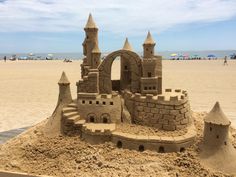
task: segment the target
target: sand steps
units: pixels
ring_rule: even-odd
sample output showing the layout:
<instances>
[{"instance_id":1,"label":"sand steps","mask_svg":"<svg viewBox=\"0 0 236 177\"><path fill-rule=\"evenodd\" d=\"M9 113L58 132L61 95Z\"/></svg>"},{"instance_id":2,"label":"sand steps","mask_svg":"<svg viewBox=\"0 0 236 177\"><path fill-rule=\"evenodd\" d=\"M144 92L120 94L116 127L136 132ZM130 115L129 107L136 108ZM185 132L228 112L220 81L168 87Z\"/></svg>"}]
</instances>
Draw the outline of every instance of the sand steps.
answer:
<instances>
[{"instance_id":1,"label":"sand steps","mask_svg":"<svg viewBox=\"0 0 236 177\"><path fill-rule=\"evenodd\" d=\"M77 104L73 102L69 104L66 106L69 107L77 108Z\"/></svg>"},{"instance_id":2,"label":"sand steps","mask_svg":"<svg viewBox=\"0 0 236 177\"><path fill-rule=\"evenodd\" d=\"M62 116L64 120L64 132L68 134L70 132L77 131L81 131L82 127L85 122L85 120L81 118L80 114L79 113L77 108L77 104L74 102L67 105L67 106L62 109Z\"/></svg>"}]
</instances>

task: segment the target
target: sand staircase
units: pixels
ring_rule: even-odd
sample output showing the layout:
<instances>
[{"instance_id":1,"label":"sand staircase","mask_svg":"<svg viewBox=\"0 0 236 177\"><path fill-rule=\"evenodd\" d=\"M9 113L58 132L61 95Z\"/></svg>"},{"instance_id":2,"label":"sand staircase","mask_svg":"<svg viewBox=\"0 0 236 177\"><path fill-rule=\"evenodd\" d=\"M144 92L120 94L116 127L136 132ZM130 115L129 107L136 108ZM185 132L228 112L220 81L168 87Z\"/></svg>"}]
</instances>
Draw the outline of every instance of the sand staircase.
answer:
<instances>
[{"instance_id":1,"label":"sand staircase","mask_svg":"<svg viewBox=\"0 0 236 177\"><path fill-rule=\"evenodd\" d=\"M82 127L85 122L85 120L80 117L77 107L77 104L74 102L71 103L65 106L62 110L62 115L64 127L64 129L63 127L64 133L68 134L81 133Z\"/></svg>"}]
</instances>

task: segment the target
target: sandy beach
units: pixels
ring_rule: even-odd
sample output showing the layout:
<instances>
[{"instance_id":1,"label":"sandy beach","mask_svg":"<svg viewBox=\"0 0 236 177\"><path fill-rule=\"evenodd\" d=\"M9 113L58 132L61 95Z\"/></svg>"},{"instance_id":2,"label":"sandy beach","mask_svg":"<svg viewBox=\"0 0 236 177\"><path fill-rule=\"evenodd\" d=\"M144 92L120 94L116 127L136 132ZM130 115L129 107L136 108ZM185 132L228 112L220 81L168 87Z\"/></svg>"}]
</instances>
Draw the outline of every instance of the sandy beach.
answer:
<instances>
[{"instance_id":1,"label":"sandy beach","mask_svg":"<svg viewBox=\"0 0 236 177\"><path fill-rule=\"evenodd\" d=\"M81 60L78 60L71 63L63 63L63 61L26 61L6 62L0 61L0 108L0 131L4 131L27 126L31 126L43 120L51 115L55 107L58 96L58 87L57 83L62 72L65 71L71 83L71 89L73 98L76 98L76 87L75 83L80 79L80 68ZM220 102L225 113L232 120L234 127L236 124L236 61L228 61L229 66L223 66L223 60L207 61L177 61L163 60L163 88L179 88L188 90L191 106L194 111L209 111L217 100ZM120 75L119 69L120 67L118 59L113 63L112 70L112 78L118 79Z\"/></svg>"}]
</instances>

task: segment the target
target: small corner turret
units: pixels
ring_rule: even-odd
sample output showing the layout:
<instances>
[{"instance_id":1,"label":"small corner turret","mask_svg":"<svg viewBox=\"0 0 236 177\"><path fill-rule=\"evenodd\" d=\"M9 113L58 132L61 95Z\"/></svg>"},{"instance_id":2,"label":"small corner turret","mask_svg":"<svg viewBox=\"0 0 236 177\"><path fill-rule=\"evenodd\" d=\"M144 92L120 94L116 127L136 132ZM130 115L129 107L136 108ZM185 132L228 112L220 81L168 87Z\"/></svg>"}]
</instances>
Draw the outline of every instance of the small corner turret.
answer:
<instances>
[{"instance_id":1,"label":"small corner turret","mask_svg":"<svg viewBox=\"0 0 236 177\"><path fill-rule=\"evenodd\" d=\"M63 103L61 104L67 104L71 102L72 100L72 98L70 88L70 83L64 71L63 71L60 79L58 83L59 87L59 93L58 102L57 104Z\"/></svg>"},{"instance_id":2,"label":"small corner turret","mask_svg":"<svg viewBox=\"0 0 236 177\"><path fill-rule=\"evenodd\" d=\"M129 42L127 37L125 40L125 42L123 48L123 50L133 51L132 47Z\"/></svg>"},{"instance_id":3,"label":"small corner turret","mask_svg":"<svg viewBox=\"0 0 236 177\"><path fill-rule=\"evenodd\" d=\"M217 148L217 146L222 146L220 145L228 144L229 139L228 138L229 131L229 127L231 123L224 113L223 112L220 106L219 102L216 102L214 106L210 112L208 113L204 119L204 145L208 147L208 146L212 147Z\"/></svg>"},{"instance_id":4,"label":"small corner turret","mask_svg":"<svg viewBox=\"0 0 236 177\"><path fill-rule=\"evenodd\" d=\"M220 106L219 102L216 102L214 106L210 112L208 113L204 119L204 127L203 140L200 153L200 156L203 163L205 165L208 167L225 172L231 174L235 174L236 172L235 165L236 167L236 151L231 141L230 134L230 126L231 122L229 120L223 112Z\"/></svg>"}]
</instances>

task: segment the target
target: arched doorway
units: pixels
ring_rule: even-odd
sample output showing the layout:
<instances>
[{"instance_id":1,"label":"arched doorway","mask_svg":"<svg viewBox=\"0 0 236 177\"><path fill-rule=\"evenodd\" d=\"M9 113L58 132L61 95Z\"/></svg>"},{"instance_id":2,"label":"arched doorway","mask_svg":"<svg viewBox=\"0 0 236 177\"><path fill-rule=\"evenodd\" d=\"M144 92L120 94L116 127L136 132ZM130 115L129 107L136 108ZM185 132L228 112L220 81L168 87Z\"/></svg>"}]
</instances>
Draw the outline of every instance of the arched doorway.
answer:
<instances>
[{"instance_id":1,"label":"arched doorway","mask_svg":"<svg viewBox=\"0 0 236 177\"><path fill-rule=\"evenodd\" d=\"M124 69L130 68L130 91L135 92L139 92L140 90L140 79L142 74L142 70L141 59L138 54L132 51L124 50L119 50L114 52L113 52L106 57L99 66L98 68L99 72L99 89L100 93L105 93L110 94L112 91L111 71L111 68L114 60L118 57L124 58L128 60L128 62L127 62L129 66L124 66Z\"/></svg>"}]
</instances>

